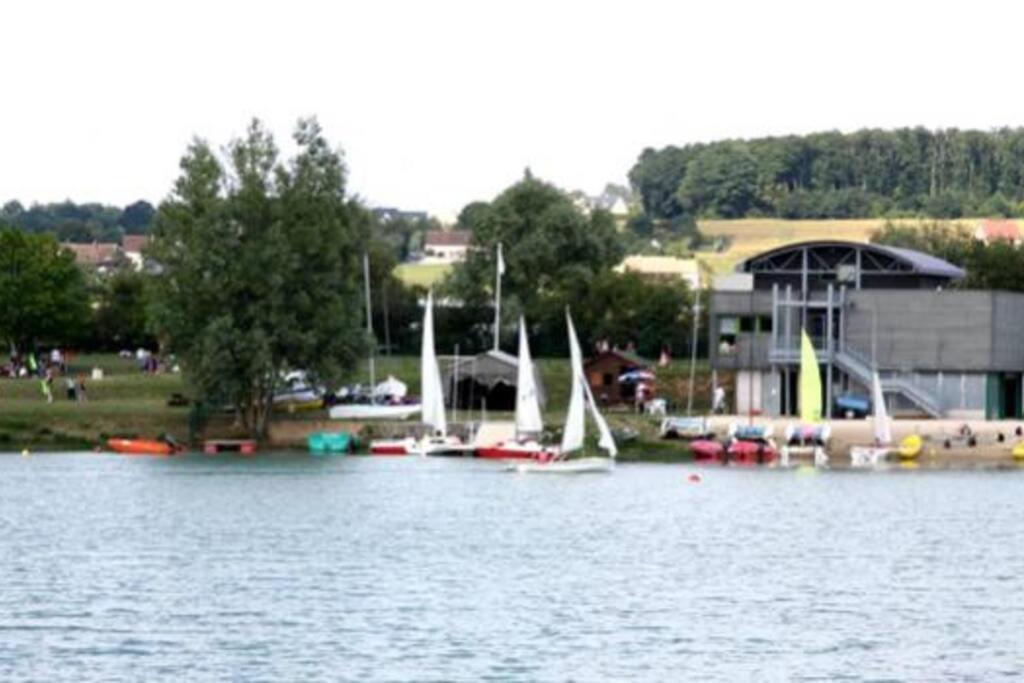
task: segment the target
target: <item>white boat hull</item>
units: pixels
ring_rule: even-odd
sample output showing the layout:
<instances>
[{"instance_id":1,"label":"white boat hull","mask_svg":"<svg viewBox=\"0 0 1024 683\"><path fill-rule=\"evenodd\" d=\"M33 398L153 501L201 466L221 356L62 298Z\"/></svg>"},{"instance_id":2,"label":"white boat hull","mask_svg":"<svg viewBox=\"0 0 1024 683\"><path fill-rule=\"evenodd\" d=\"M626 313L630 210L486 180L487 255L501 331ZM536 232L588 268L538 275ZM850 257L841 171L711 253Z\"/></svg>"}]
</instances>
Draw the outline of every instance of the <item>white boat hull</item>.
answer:
<instances>
[{"instance_id":1,"label":"white boat hull","mask_svg":"<svg viewBox=\"0 0 1024 683\"><path fill-rule=\"evenodd\" d=\"M886 447L869 447L853 446L850 451L851 467L858 468L863 468L876 467L887 459L888 455L892 452L892 448Z\"/></svg>"},{"instance_id":2,"label":"white boat hull","mask_svg":"<svg viewBox=\"0 0 1024 683\"><path fill-rule=\"evenodd\" d=\"M329 412L330 419L347 420L365 420L380 419L401 420L406 419L420 412L421 406L417 404L382 405L364 404L340 404L330 407Z\"/></svg>"},{"instance_id":3,"label":"white boat hull","mask_svg":"<svg viewBox=\"0 0 1024 683\"><path fill-rule=\"evenodd\" d=\"M510 466L510 470L520 473L540 473L563 474L594 473L605 473L614 471L614 459L602 457L587 457L576 459L521 463Z\"/></svg>"}]
</instances>

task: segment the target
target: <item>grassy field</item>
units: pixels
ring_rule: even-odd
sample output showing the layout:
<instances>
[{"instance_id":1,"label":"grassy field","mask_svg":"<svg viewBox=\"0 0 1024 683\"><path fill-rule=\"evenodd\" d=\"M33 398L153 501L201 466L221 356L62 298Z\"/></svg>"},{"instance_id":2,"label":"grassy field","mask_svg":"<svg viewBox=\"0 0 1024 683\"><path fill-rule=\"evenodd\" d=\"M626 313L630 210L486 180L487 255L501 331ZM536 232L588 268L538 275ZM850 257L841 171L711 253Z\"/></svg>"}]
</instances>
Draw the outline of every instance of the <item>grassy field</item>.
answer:
<instances>
[{"instance_id":1,"label":"grassy field","mask_svg":"<svg viewBox=\"0 0 1024 683\"><path fill-rule=\"evenodd\" d=\"M162 433L172 433L182 437L188 432L188 408L169 408L166 401L172 394L181 391L181 378L175 374L145 375L139 372L133 360L123 360L113 356L82 356L74 358L69 369L74 376L80 372L86 374L87 402L79 403L67 400L62 378L56 380L54 386L54 404L45 403L38 379L0 379L0 451L71 448L90 448L110 436L127 435L155 436ZM102 380L94 381L88 378L93 367L102 367L106 377Z\"/></svg>"},{"instance_id":2,"label":"grassy field","mask_svg":"<svg viewBox=\"0 0 1024 683\"><path fill-rule=\"evenodd\" d=\"M451 269L451 265L447 264L423 264L411 263L409 264L400 264L395 271L396 276L404 283L411 286L414 285L428 287L439 282Z\"/></svg>"}]
</instances>

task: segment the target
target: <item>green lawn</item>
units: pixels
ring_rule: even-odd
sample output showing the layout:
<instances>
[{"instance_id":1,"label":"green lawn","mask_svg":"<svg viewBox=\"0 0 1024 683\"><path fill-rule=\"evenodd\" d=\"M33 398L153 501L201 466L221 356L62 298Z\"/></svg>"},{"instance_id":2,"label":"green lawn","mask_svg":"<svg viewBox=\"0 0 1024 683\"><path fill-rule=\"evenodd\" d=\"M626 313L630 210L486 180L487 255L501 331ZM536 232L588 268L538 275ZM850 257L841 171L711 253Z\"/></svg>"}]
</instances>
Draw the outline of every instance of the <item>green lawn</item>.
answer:
<instances>
[{"instance_id":1,"label":"green lawn","mask_svg":"<svg viewBox=\"0 0 1024 683\"><path fill-rule=\"evenodd\" d=\"M415 285L427 287L437 284L450 272L452 266L448 264L400 264L395 271L396 276L407 285Z\"/></svg>"}]
</instances>

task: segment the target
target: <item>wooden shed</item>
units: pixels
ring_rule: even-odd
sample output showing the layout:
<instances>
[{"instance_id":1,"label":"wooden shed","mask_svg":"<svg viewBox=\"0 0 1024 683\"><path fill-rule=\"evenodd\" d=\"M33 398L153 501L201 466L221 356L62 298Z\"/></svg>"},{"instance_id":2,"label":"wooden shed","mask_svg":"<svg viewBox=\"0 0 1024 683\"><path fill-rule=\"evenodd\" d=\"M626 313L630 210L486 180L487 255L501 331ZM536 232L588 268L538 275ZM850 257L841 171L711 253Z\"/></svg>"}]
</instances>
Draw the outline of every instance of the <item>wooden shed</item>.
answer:
<instances>
[{"instance_id":1,"label":"wooden shed","mask_svg":"<svg viewBox=\"0 0 1024 683\"><path fill-rule=\"evenodd\" d=\"M632 370L648 370L651 366L646 360L631 352L615 350L601 352L584 363L584 371L595 398L601 405L610 405L624 403L633 403L635 397L636 383L618 381L622 375Z\"/></svg>"}]
</instances>

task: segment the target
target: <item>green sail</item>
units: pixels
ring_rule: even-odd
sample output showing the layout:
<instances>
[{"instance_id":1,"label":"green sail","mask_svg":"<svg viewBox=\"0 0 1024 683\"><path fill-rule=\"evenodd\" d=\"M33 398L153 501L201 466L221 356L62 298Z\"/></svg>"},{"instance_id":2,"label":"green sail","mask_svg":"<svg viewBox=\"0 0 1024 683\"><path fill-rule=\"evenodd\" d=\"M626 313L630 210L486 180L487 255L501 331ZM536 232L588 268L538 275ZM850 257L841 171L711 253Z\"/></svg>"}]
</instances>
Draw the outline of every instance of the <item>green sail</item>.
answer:
<instances>
[{"instance_id":1,"label":"green sail","mask_svg":"<svg viewBox=\"0 0 1024 683\"><path fill-rule=\"evenodd\" d=\"M799 397L800 405L800 418L803 423L820 422L822 418L821 378L816 354L811 341L805 330L802 329Z\"/></svg>"}]
</instances>

